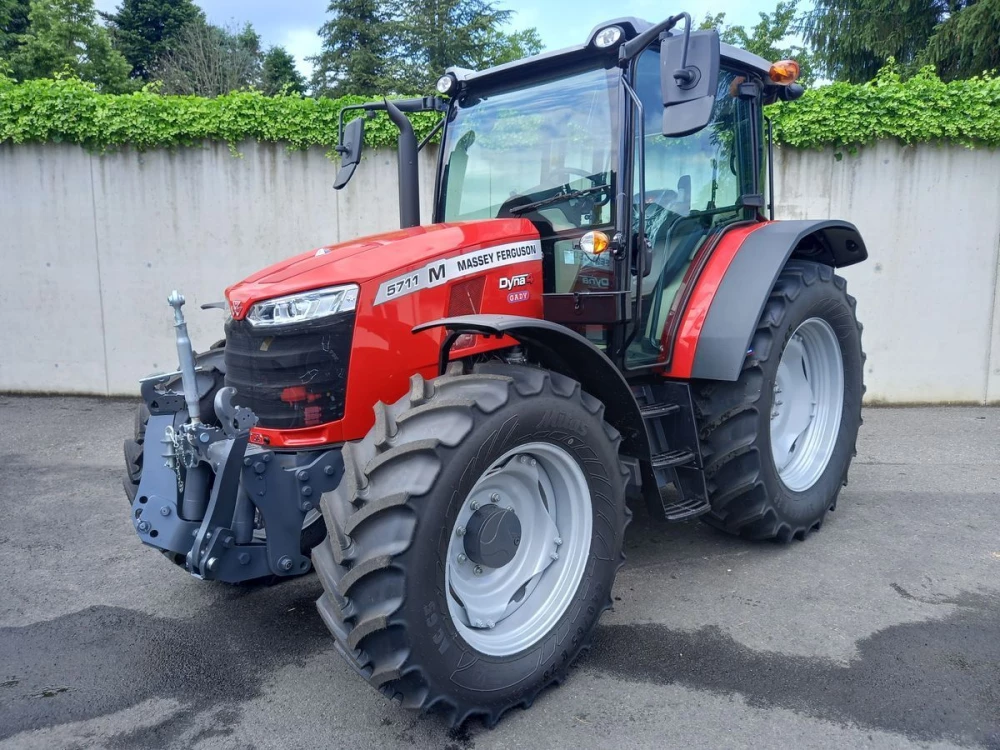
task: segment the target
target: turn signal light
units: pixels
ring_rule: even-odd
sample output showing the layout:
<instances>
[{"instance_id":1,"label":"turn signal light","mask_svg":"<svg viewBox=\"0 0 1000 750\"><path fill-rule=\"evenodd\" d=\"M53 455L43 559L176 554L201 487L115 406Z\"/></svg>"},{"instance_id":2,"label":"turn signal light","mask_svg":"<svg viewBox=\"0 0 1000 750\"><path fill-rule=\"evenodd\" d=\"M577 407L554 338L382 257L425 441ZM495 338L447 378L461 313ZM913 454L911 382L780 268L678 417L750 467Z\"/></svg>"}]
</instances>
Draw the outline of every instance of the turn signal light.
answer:
<instances>
[{"instance_id":1,"label":"turn signal light","mask_svg":"<svg viewBox=\"0 0 1000 750\"><path fill-rule=\"evenodd\" d=\"M598 255L604 252L608 248L610 241L607 235L600 231L592 231L583 235L579 242L579 246L582 251L589 255Z\"/></svg>"},{"instance_id":2,"label":"turn signal light","mask_svg":"<svg viewBox=\"0 0 1000 750\"><path fill-rule=\"evenodd\" d=\"M775 83L786 85L790 84L796 81L800 74L800 66L795 60L782 60L772 64L769 71L769 77Z\"/></svg>"}]
</instances>

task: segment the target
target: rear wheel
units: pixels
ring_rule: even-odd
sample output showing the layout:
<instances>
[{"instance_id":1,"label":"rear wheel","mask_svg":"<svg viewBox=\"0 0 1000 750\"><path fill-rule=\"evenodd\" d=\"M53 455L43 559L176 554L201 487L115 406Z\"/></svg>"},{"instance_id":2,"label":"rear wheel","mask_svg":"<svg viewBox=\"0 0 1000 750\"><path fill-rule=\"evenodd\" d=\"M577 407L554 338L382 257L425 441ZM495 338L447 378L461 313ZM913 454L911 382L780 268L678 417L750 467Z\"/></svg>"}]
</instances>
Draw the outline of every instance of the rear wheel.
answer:
<instances>
[{"instance_id":1,"label":"rear wheel","mask_svg":"<svg viewBox=\"0 0 1000 750\"><path fill-rule=\"evenodd\" d=\"M765 307L737 382L706 381L694 384L696 410L712 510L703 520L720 529L754 539L802 540L809 532L820 528L828 511L834 510L841 487L846 484L861 419L864 355L861 348L861 327L856 318L855 301L846 291L846 282L826 265L802 261L790 261L780 275Z\"/></svg>"},{"instance_id":2,"label":"rear wheel","mask_svg":"<svg viewBox=\"0 0 1000 750\"><path fill-rule=\"evenodd\" d=\"M530 705L542 688L563 678L570 664L587 645L601 613L610 606L611 586L624 558L621 551L627 517L624 494L627 476L618 459L619 434L603 420L604 406L569 378L540 369L496 363L477 366L471 375L447 375L428 382L415 375L408 395L393 405L376 405L376 424L365 440L344 446L345 480L320 503L331 535L312 552L325 592L317 604L343 656L369 683L408 708L443 710L454 726L477 714L492 726L508 708Z\"/></svg>"}]
</instances>

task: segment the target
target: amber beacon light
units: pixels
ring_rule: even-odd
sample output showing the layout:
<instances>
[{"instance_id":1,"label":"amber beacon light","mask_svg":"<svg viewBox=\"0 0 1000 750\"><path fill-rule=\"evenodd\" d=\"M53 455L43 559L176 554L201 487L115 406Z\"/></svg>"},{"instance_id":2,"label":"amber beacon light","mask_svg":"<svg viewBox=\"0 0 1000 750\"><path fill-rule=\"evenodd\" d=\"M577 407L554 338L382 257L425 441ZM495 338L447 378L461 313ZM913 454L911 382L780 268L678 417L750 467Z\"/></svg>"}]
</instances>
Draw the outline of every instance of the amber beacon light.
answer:
<instances>
[{"instance_id":1,"label":"amber beacon light","mask_svg":"<svg viewBox=\"0 0 1000 750\"><path fill-rule=\"evenodd\" d=\"M800 74L800 66L795 60L784 60L772 63L769 72L770 79L775 83L786 85L790 84L796 81Z\"/></svg>"}]
</instances>

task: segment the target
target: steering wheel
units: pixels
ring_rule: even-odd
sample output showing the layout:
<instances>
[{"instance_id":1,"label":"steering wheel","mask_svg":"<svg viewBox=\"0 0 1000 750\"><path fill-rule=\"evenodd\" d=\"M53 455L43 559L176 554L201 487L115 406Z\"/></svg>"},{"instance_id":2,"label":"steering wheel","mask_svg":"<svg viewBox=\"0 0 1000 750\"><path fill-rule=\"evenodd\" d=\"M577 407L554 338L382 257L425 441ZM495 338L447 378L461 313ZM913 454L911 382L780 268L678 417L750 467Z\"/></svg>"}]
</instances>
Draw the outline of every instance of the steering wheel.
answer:
<instances>
[{"instance_id":1,"label":"steering wheel","mask_svg":"<svg viewBox=\"0 0 1000 750\"><path fill-rule=\"evenodd\" d=\"M567 176L574 175L582 177L589 180L594 187L602 186L602 176L592 174L583 168L565 167L552 168L551 173L556 175L563 174ZM602 206L610 202L612 196L610 188L587 197L592 200L594 206ZM570 180L568 178L564 185L566 192L570 192L569 184Z\"/></svg>"}]
</instances>

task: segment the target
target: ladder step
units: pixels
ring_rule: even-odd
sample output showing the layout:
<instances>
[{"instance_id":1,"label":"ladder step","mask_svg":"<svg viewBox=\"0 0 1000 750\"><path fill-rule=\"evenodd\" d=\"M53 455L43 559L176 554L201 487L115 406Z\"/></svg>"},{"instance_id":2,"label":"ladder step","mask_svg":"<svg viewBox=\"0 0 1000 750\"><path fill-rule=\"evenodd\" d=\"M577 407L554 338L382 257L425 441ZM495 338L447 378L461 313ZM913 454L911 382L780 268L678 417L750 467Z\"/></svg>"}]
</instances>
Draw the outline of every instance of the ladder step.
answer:
<instances>
[{"instance_id":1,"label":"ladder step","mask_svg":"<svg viewBox=\"0 0 1000 750\"><path fill-rule=\"evenodd\" d=\"M651 462L654 469L660 469L681 466L692 462L696 459L694 453L688 450L682 449L655 454L651 458Z\"/></svg>"},{"instance_id":2,"label":"ladder step","mask_svg":"<svg viewBox=\"0 0 1000 750\"><path fill-rule=\"evenodd\" d=\"M681 407L675 403L652 403L640 407L641 415L643 419L651 419L669 415L678 412Z\"/></svg>"},{"instance_id":3,"label":"ladder step","mask_svg":"<svg viewBox=\"0 0 1000 750\"><path fill-rule=\"evenodd\" d=\"M672 522L684 520L702 515L710 510L710 504L707 499L701 498L693 498L690 500L682 500L671 503L663 503L664 512L667 520Z\"/></svg>"}]
</instances>

